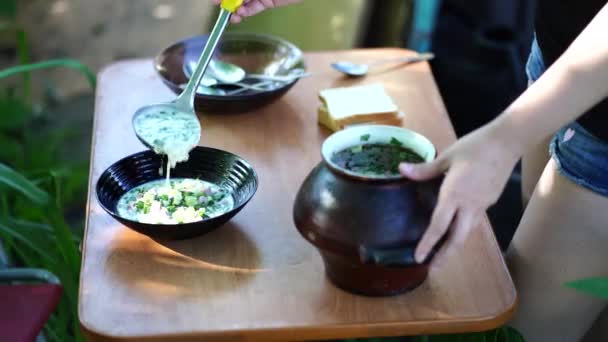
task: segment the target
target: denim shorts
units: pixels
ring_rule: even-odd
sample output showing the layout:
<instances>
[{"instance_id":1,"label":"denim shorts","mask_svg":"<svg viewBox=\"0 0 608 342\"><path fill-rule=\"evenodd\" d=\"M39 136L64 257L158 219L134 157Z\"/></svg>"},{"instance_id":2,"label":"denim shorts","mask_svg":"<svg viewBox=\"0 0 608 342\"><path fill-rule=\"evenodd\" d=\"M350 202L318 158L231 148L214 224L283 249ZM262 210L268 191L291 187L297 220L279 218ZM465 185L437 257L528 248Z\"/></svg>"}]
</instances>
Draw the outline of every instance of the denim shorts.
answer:
<instances>
[{"instance_id":1,"label":"denim shorts","mask_svg":"<svg viewBox=\"0 0 608 342\"><path fill-rule=\"evenodd\" d=\"M575 183L603 196L608 196L608 143L597 138L576 122L572 122L559 130L552 138L549 148L550 155L556 163L558 170L561 174ZM546 69L543 61L541 49L534 38L526 67L529 84L537 80Z\"/></svg>"}]
</instances>

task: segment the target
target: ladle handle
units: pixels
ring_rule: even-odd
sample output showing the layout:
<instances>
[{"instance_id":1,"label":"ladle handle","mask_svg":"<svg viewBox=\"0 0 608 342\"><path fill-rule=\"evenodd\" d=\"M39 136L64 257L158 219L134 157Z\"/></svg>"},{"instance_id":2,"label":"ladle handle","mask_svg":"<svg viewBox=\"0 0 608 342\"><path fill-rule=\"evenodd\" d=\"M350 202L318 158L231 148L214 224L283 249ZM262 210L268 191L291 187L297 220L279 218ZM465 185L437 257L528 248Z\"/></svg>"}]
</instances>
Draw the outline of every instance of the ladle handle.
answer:
<instances>
[{"instance_id":1,"label":"ladle handle","mask_svg":"<svg viewBox=\"0 0 608 342\"><path fill-rule=\"evenodd\" d=\"M183 92L177 97L176 102L181 106L194 110L194 100L197 89L212 57L220 38L229 22L231 15L238 9L244 0L223 0L218 18L208 38L197 64L197 66L192 75Z\"/></svg>"}]
</instances>

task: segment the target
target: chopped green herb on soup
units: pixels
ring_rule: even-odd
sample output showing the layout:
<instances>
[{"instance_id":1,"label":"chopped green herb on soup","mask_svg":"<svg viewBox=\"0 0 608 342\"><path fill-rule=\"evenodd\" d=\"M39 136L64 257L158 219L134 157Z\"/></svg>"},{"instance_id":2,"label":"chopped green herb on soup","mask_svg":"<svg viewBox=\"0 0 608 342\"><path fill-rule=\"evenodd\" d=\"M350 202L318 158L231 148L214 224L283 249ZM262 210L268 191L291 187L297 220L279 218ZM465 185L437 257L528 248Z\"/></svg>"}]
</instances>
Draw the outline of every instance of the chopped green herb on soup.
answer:
<instances>
[{"instance_id":1,"label":"chopped green herb on soup","mask_svg":"<svg viewBox=\"0 0 608 342\"><path fill-rule=\"evenodd\" d=\"M332 157L332 162L344 169L364 175L372 175L376 176L387 175L399 175L398 167L400 162L418 163L425 162L423 158L411 149L404 147L402 142L393 137L388 144L371 143L369 144L362 144L347 148L335 153ZM366 142L369 138L362 135L361 140Z\"/></svg>"},{"instance_id":2,"label":"chopped green herb on soup","mask_svg":"<svg viewBox=\"0 0 608 342\"><path fill-rule=\"evenodd\" d=\"M218 216L232 209L234 204L232 196L224 189L214 184L200 180L175 178L170 180L169 187L165 180L156 180L133 188L120 199L117 205L118 214L124 218L144 223L157 224L176 224L194 222Z\"/></svg>"}]
</instances>

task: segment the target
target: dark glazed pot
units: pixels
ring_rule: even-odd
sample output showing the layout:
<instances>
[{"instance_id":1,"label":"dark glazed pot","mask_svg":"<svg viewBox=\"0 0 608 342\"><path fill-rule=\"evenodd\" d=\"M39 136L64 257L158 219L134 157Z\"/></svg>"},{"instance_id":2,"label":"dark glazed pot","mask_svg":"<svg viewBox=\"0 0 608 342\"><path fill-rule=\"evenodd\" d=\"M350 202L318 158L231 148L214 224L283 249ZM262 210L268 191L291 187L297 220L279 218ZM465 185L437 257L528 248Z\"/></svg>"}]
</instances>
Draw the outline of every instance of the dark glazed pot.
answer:
<instances>
[{"instance_id":1,"label":"dark glazed pot","mask_svg":"<svg viewBox=\"0 0 608 342\"><path fill-rule=\"evenodd\" d=\"M353 293L374 296L396 295L417 287L426 279L429 265L435 251L420 265L414 259L414 251L428 224L435 205L441 179L424 182L415 182L400 176L362 176L341 168L330 160L333 153L362 143L361 136L370 136L366 143L387 143L394 137L420 155L427 161L434 160L436 150L428 139L410 130L391 126L367 125L350 128L335 133L324 142L322 149L323 160L311 172L302 184L295 201L293 213L295 224L301 235L318 249L324 261L327 276L336 286Z\"/></svg>"}]
</instances>

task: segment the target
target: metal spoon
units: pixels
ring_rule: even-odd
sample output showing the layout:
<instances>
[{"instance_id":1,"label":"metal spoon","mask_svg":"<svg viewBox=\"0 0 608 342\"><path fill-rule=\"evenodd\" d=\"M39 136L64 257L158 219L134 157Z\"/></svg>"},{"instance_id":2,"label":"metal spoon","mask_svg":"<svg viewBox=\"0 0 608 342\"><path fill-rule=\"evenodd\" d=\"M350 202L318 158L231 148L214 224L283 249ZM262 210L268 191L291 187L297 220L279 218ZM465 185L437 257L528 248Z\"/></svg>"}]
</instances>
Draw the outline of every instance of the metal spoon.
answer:
<instances>
[{"instance_id":1,"label":"metal spoon","mask_svg":"<svg viewBox=\"0 0 608 342\"><path fill-rule=\"evenodd\" d=\"M213 87L206 86L202 84L202 81L197 90L197 94L206 95L226 96L226 92L225 90ZM182 84L178 85L178 87L183 90L187 87L187 84Z\"/></svg>"},{"instance_id":2,"label":"metal spoon","mask_svg":"<svg viewBox=\"0 0 608 342\"><path fill-rule=\"evenodd\" d=\"M370 67L376 66L381 64L390 63L406 63L408 64L423 61L429 60L434 58L434 54L430 53L423 53L412 56L409 56L392 59L378 61L373 63L367 64L358 64L350 62L345 61L341 61L330 64L334 69L343 73L347 75L356 77L363 76L368 73Z\"/></svg>"},{"instance_id":3,"label":"metal spoon","mask_svg":"<svg viewBox=\"0 0 608 342\"><path fill-rule=\"evenodd\" d=\"M210 63L209 68L208 74L220 82L229 84L232 83L237 83L243 80L246 76L246 71L240 67L236 65L218 60L212 59Z\"/></svg>"},{"instance_id":4,"label":"metal spoon","mask_svg":"<svg viewBox=\"0 0 608 342\"><path fill-rule=\"evenodd\" d=\"M221 61L212 58L204 74L200 84L207 87L213 86L219 83L228 84L232 84L237 83L244 79L246 74L245 70L233 64ZM190 78L197 66L197 62L193 61L184 62L183 69L184 75L188 78Z\"/></svg>"},{"instance_id":5,"label":"metal spoon","mask_svg":"<svg viewBox=\"0 0 608 342\"><path fill-rule=\"evenodd\" d=\"M136 111L133 116L132 123L136 135L141 142L148 147L154 149L154 137L146 137L144 131L137 128L147 126L143 123L147 120L157 119L159 115L164 115L167 113L181 113L190 114L197 123L198 129L197 133L200 139L200 124L194 110L194 100L196 91L214 52L220 38L229 22L231 15L238 9L244 0L223 0L218 18L212 31L202 52L197 65L184 90L175 100L167 103L156 104L145 106ZM183 139L189 141L194 139Z\"/></svg>"},{"instance_id":6,"label":"metal spoon","mask_svg":"<svg viewBox=\"0 0 608 342\"><path fill-rule=\"evenodd\" d=\"M275 76L259 74L249 74L243 69L237 65L230 63L214 59L212 59L209 64L208 69L204 75L201 84L210 87L219 84L238 84L245 79L255 79L267 81L290 82L298 78L310 76L310 73L306 73L303 69L293 69L289 75L275 75ZM184 64L183 69L184 75L187 77L191 77L196 66L193 60Z\"/></svg>"},{"instance_id":7,"label":"metal spoon","mask_svg":"<svg viewBox=\"0 0 608 342\"><path fill-rule=\"evenodd\" d=\"M205 73L201 81L197 91L198 94L223 96L228 95L235 95L248 90L259 91L273 91L277 86L274 82L288 83L300 78L308 77L312 74L306 73L304 69L299 68L291 70L291 73L287 75L272 76L264 75L249 74L244 78L249 79L257 79L262 82L251 84L240 82L231 83L218 80L209 75L209 71ZM193 67L189 67L189 65L194 65L194 63L186 63L184 66L184 73L187 78L191 76ZM224 85L238 86L238 89L232 90L225 90L218 87ZM180 84L179 87L185 90L186 84ZM209 70L211 70L212 60L209 65Z\"/></svg>"},{"instance_id":8,"label":"metal spoon","mask_svg":"<svg viewBox=\"0 0 608 342\"><path fill-rule=\"evenodd\" d=\"M247 90L261 91L265 91L272 90L268 88L270 81L267 81L258 83L249 85L250 84L239 83L233 84L240 88L233 90L226 90L212 86L205 86L202 81L197 90L197 94L222 96L231 95L237 94ZM185 89L187 86L187 84L181 84L177 86L181 89ZM216 82L214 85L219 85L221 84Z\"/></svg>"}]
</instances>

